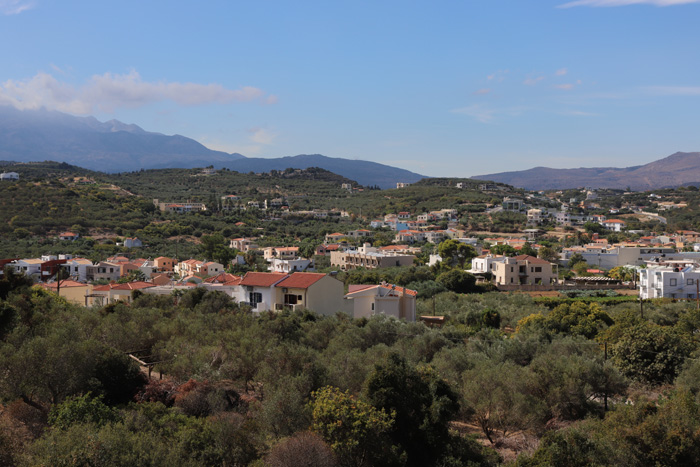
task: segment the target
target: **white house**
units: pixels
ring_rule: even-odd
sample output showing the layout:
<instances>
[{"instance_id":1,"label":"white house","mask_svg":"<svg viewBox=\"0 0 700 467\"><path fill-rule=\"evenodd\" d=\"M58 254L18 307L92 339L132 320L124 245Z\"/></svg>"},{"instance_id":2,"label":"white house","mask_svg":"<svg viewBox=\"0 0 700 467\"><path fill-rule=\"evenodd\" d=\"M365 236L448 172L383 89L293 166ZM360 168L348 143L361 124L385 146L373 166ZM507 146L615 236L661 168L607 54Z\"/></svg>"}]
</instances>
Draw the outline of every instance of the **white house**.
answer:
<instances>
[{"instance_id":1,"label":"white house","mask_svg":"<svg viewBox=\"0 0 700 467\"><path fill-rule=\"evenodd\" d=\"M88 268L92 267L93 263L89 259L83 258L73 258L63 264L63 266L71 276L81 283L87 281L88 272Z\"/></svg>"},{"instance_id":2,"label":"white house","mask_svg":"<svg viewBox=\"0 0 700 467\"><path fill-rule=\"evenodd\" d=\"M415 321L416 309L416 291L385 283L378 285L349 285L349 292L344 296L347 303L346 308L354 318L359 318L363 317L368 318L376 314L381 314L408 321Z\"/></svg>"},{"instance_id":3,"label":"white house","mask_svg":"<svg viewBox=\"0 0 700 467\"><path fill-rule=\"evenodd\" d=\"M433 231L426 231L425 234L425 239L430 243L437 244L444 240L446 236L446 234L444 230L437 230Z\"/></svg>"},{"instance_id":4,"label":"white house","mask_svg":"<svg viewBox=\"0 0 700 467\"><path fill-rule=\"evenodd\" d=\"M617 219L611 219L609 220L605 220L601 222L601 225L608 229L616 232L620 232L625 226L626 225L624 221Z\"/></svg>"},{"instance_id":5,"label":"white house","mask_svg":"<svg viewBox=\"0 0 700 467\"><path fill-rule=\"evenodd\" d=\"M697 299L698 295L698 286L700 279L700 266L697 262L677 260L679 261L668 261L658 266L651 265L646 268L642 268L638 269L639 277L639 294L642 299L657 298Z\"/></svg>"},{"instance_id":6,"label":"white house","mask_svg":"<svg viewBox=\"0 0 700 467\"><path fill-rule=\"evenodd\" d=\"M268 260L269 264L268 268L270 272L287 273L291 273L299 271L314 271L314 266L313 261L308 259L300 258L290 260L286 259L273 258Z\"/></svg>"},{"instance_id":7,"label":"white house","mask_svg":"<svg viewBox=\"0 0 700 467\"><path fill-rule=\"evenodd\" d=\"M275 309L294 308L306 308L322 315L332 316L339 312L344 311L345 305L343 298L344 286L342 282L335 278L325 274L296 272L275 285L276 293Z\"/></svg>"},{"instance_id":8,"label":"white house","mask_svg":"<svg viewBox=\"0 0 700 467\"><path fill-rule=\"evenodd\" d=\"M135 248L142 247L143 245L141 240L136 237L132 238L125 238L123 243L125 248Z\"/></svg>"},{"instance_id":9,"label":"white house","mask_svg":"<svg viewBox=\"0 0 700 467\"><path fill-rule=\"evenodd\" d=\"M23 273L28 276L33 275L41 275L41 267L44 262L44 260L36 258L37 259L20 259L12 263L17 273Z\"/></svg>"},{"instance_id":10,"label":"white house","mask_svg":"<svg viewBox=\"0 0 700 467\"><path fill-rule=\"evenodd\" d=\"M257 312L269 310L274 310L276 301L276 294L275 285L290 276L283 273L248 272L243 278L240 283L239 290L239 301L249 305Z\"/></svg>"},{"instance_id":11,"label":"white house","mask_svg":"<svg viewBox=\"0 0 700 467\"><path fill-rule=\"evenodd\" d=\"M483 255L472 259L472 265L471 269L466 272L473 274L494 273L495 264L505 262L506 258L505 256L494 256L489 254L487 255Z\"/></svg>"},{"instance_id":12,"label":"white house","mask_svg":"<svg viewBox=\"0 0 700 467\"><path fill-rule=\"evenodd\" d=\"M3 172L0 176L0 180L5 181L10 181L19 180L19 174L15 172Z\"/></svg>"}]
</instances>

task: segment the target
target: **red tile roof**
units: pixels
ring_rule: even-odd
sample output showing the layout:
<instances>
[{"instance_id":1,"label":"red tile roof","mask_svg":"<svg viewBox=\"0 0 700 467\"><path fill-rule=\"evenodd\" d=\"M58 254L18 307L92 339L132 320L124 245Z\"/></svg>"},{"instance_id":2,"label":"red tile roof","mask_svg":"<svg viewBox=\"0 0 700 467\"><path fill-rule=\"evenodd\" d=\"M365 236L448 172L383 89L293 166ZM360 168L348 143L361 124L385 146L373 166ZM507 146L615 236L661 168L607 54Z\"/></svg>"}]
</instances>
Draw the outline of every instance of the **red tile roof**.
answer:
<instances>
[{"instance_id":1,"label":"red tile roof","mask_svg":"<svg viewBox=\"0 0 700 467\"><path fill-rule=\"evenodd\" d=\"M306 289L326 276L326 274L320 273L308 273L298 272L293 274L276 285L276 287L297 288L302 289Z\"/></svg>"},{"instance_id":2,"label":"red tile roof","mask_svg":"<svg viewBox=\"0 0 700 467\"><path fill-rule=\"evenodd\" d=\"M385 285L381 285L382 288L390 290L394 290L399 293L407 294L408 295L415 296L417 295L417 291L405 288L405 287L396 286L389 284Z\"/></svg>"},{"instance_id":3,"label":"red tile roof","mask_svg":"<svg viewBox=\"0 0 700 467\"><path fill-rule=\"evenodd\" d=\"M250 286L269 287L275 284L289 275L282 273L256 272L248 272L243 278L239 285Z\"/></svg>"},{"instance_id":4,"label":"red tile roof","mask_svg":"<svg viewBox=\"0 0 700 467\"><path fill-rule=\"evenodd\" d=\"M518 255L520 256L515 256L515 259L519 261L528 261L529 263L536 264L551 264L547 261L533 256L527 255Z\"/></svg>"},{"instance_id":5,"label":"red tile roof","mask_svg":"<svg viewBox=\"0 0 700 467\"><path fill-rule=\"evenodd\" d=\"M71 287L87 287L87 284L82 283L71 280L61 280L60 284L60 288ZM42 284L43 287L54 290L57 288L57 284L58 283L55 282L47 284Z\"/></svg>"},{"instance_id":6,"label":"red tile roof","mask_svg":"<svg viewBox=\"0 0 700 467\"><path fill-rule=\"evenodd\" d=\"M242 277L227 273L223 272L217 275L208 278L203 282L210 283L219 283L229 285L235 285L241 283Z\"/></svg>"},{"instance_id":7,"label":"red tile roof","mask_svg":"<svg viewBox=\"0 0 700 467\"><path fill-rule=\"evenodd\" d=\"M98 291L121 290L135 290L153 287L155 286L153 283L140 281L130 282L131 283L117 284L116 283L100 286L94 287L92 291Z\"/></svg>"},{"instance_id":8,"label":"red tile roof","mask_svg":"<svg viewBox=\"0 0 700 467\"><path fill-rule=\"evenodd\" d=\"M378 285L374 285L356 284L352 284L348 286L348 293L358 292L359 291L368 289L378 287Z\"/></svg>"}]
</instances>

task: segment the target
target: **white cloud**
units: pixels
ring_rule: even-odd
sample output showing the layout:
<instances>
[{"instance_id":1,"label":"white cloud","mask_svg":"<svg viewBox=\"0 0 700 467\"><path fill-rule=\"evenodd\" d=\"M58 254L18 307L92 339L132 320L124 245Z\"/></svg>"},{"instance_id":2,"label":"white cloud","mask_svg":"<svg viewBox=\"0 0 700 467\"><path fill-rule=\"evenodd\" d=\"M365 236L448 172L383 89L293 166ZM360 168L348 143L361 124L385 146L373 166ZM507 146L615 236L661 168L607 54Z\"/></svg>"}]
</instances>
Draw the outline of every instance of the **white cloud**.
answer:
<instances>
[{"instance_id":1,"label":"white cloud","mask_svg":"<svg viewBox=\"0 0 700 467\"><path fill-rule=\"evenodd\" d=\"M277 135L270 131L264 128L253 128L249 130L251 134L250 138L252 142L260 144L269 145L273 143Z\"/></svg>"},{"instance_id":2,"label":"white cloud","mask_svg":"<svg viewBox=\"0 0 700 467\"><path fill-rule=\"evenodd\" d=\"M665 96L700 96L700 86L649 86L644 88L643 88L647 93L656 95Z\"/></svg>"},{"instance_id":3,"label":"white cloud","mask_svg":"<svg viewBox=\"0 0 700 467\"><path fill-rule=\"evenodd\" d=\"M600 114L590 112L575 110L568 110L564 111L558 113L561 115L570 116L576 116L593 117L597 116Z\"/></svg>"},{"instance_id":4,"label":"white cloud","mask_svg":"<svg viewBox=\"0 0 700 467\"><path fill-rule=\"evenodd\" d=\"M696 3L700 3L700 0L576 0L558 6L558 8L567 8L580 6L599 7L610 7L625 6L639 4L647 4L659 7L663 7Z\"/></svg>"},{"instance_id":5,"label":"white cloud","mask_svg":"<svg viewBox=\"0 0 700 467\"><path fill-rule=\"evenodd\" d=\"M471 117L482 123L491 123L495 117L496 111L492 109L486 108L477 104L469 106L460 108L452 110L451 112L466 115Z\"/></svg>"},{"instance_id":6,"label":"white cloud","mask_svg":"<svg viewBox=\"0 0 700 467\"><path fill-rule=\"evenodd\" d=\"M19 0L0 0L0 12L5 15L15 15L31 9L35 7L35 3L33 1Z\"/></svg>"},{"instance_id":7,"label":"white cloud","mask_svg":"<svg viewBox=\"0 0 700 467\"><path fill-rule=\"evenodd\" d=\"M555 85L554 87L558 89L566 90L570 90L574 88L574 87L582 84L582 80L578 80L574 83L566 83Z\"/></svg>"},{"instance_id":8,"label":"white cloud","mask_svg":"<svg viewBox=\"0 0 700 467\"><path fill-rule=\"evenodd\" d=\"M523 84L530 86L536 85L539 82L543 80L544 80L544 76L540 76L533 78L529 78L524 81Z\"/></svg>"},{"instance_id":9,"label":"white cloud","mask_svg":"<svg viewBox=\"0 0 700 467\"><path fill-rule=\"evenodd\" d=\"M568 72L567 68L562 68L558 70L555 73L556 76L563 76L567 74Z\"/></svg>"},{"instance_id":10,"label":"white cloud","mask_svg":"<svg viewBox=\"0 0 700 467\"><path fill-rule=\"evenodd\" d=\"M503 70L499 70L496 72L492 74L487 76L487 80L490 81L502 82L504 81L506 76L509 72L509 71L510 70L507 69Z\"/></svg>"},{"instance_id":11,"label":"white cloud","mask_svg":"<svg viewBox=\"0 0 700 467\"><path fill-rule=\"evenodd\" d=\"M492 123L499 117L507 116L508 117L515 117L522 114L529 109L521 107L495 108L477 104L451 110L451 113L461 114L469 116L482 123Z\"/></svg>"},{"instance_id":12,"label":"white cloud","mask_svg":"<svg viewBox=\"0 0 700 467\"><path fill-rule=\"evenodd\" d=\"M205 84L170 82L144 82L136 70L126 74L112 74L94 75L85 85L78 87L58 81L54 76L41 72L29 79L19 81L9 80L0 84L0 103L10 104L20 109L34 109L43 107L76 114L89 114L96 111L111 112L118 108L137 108L151 103L169 100L184 106L192 106L213 103L243 102L258 100L264 103L276 103L276 97L267 95L260 89L248 86L233 90L226 88L219 84Z\"/></svg>"}]
</instances>

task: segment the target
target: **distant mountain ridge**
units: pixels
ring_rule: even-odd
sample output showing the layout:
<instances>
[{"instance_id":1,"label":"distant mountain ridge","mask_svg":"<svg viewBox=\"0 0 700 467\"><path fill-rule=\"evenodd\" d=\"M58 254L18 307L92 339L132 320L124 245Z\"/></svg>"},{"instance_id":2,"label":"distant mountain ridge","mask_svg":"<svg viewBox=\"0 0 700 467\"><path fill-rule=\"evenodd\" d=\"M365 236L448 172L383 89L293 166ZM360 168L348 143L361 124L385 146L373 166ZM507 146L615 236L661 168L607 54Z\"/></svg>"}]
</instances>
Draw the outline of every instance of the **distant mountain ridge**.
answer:
<instances>
[{"instance_id":1,"label":"distant mountain ridge","mask_svg":"<svg viewBox=\"0 0 700 467\"><path fill-rule=\"evenodd\" d=\"M306 169L312 167L318 167L343 176L366 186L372 186L376 185L383 189L396 188L396 182L403 182L414 183L424 178L424 176L402 169L369 161L353 160L338 158L332 158L317 154L311 155L301 155L271 159L257 158L245 158L222 164L214 164L215 168L224 167L241 172L266 172L272 170L283 170L290 167L301 169Z\"/></svg>"},{"instance_id":2,"label":"distant mountain ridge","mask_svg":"<svg viewBox=\"0 0 700 467\"><path fill-rule=\"evenodd\" d=\"M700 152L677 152L667 157L644 165L625 168L592 168L558 169L539 167L527 170L475 176L471 178L499 182L531 190L562 189L582 187L624 189L628 187L634 190L649 190L674 187L684 185L700 185Z\"/></svg>"},{"instance_id":3,"label":"distant mountain ridge","mask_svg":"<svg viewBox=\"0 0 700 467\"><path fill-rule=\"evenodd\" d=\"M241 172L264 172L289 168L300 168L319 167L349 178L367 186L377 185L383 188L395 187L397 182L415 182L425 177L410 171L368 161L353 160L315 155L304 155L272 159L248 158L240 154L212 150L192 139L179 135L170 136L146 131L134 124L126 124L116 120L101 122L93 117L77 117L55 111L41 110L18 110L9 106L0 106L0 159L26 162L52 160L67 163L96 171L109 172L123 172L155 168L192 168L213 165L218 168L226 167Z\"/></svg>"}]
</instances>

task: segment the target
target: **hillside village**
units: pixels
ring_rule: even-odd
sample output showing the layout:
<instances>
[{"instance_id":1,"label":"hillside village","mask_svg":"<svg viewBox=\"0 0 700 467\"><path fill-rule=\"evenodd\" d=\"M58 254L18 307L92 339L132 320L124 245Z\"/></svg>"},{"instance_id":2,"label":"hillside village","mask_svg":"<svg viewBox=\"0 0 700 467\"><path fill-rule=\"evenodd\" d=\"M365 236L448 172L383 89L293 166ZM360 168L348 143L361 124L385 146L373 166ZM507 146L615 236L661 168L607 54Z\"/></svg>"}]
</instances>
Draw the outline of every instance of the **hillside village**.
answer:
<instances>
[{"instance_id":1,"label":"hillside village","mask_svg":"<svg viewBox=\"0 0 700 467\"><path fill-rule=\"evenodd\" d=\"M308 308L314 297L297 302L282 294L272 292L273 282L262 292L245 282L249 274L267 274L300 278L321 269L329 282L338 282L337 273L360 269L410 268L423 264L439 270L441 245L463 245L461 269L483 287L505 291L565 291L573 287L628 288L636 285L641 298L695 298L695 270L700 262L700 234L691 230L666 231L667 220L663 214L687 208L687 202L679 201L677 194L665 195L590 189L542 192L523 192L504 185L438 179L437 183L457 192L471 189L502 200L497 203L477 205L474 211L471 204L445 205L436 210L389 212L378 218L361 217L361 211L345 208L295 210L290 207L290 199L284 195L273 198L230 193L220 196L215 206L189 200L153 201L153 205L162 213L189 217L194 213L251 214L262 222L281 222L285 219L310 219L334 225L343 219L363 227L318 235L315 244L310 238L301 249L298 242L259 246L270 241L263 236L225 238L230 254L224 254L225 263L203 256L186 259L161 256L155 258L133 257L147 249L139 237L126 237L116 244L125 256L117 254L97 262L70 254L50 254L35 258L2 258L0 264L33 277L37 282L84 306L131 299L135 293L165 294L195 286L221 291L256 311ZM346 281L344 289L336 287L328 305L316 311L323 314L343 312L355 317L388 312L376 303L365 303L365 310L355 307ZM473 232L484 219L501 217L507 234ZM81 234L65 230L56 234L60 242L76 242ZM338 188L352 197L362 193L363 188L342 182ZM406 294L392 293L399 300L415 299L418 291L406 289ZM19 181L19 174L10 171L2 181L8 186ZM407 313L389 312L391 316L415 319L415 303ZM76 177L74 185L95 185L94 178ZM196 176L208 178L218 174L214 169L205 169ZM230 230L250 231L245 222L238 222ZM297 170L283 176L303 176L306 172ZM397 192L406 192L411 184L397 186ZM659 275L669 279L650 280ZM649 227L665 231L656 234ZM65 283L57 286L57 277Z\"/></svg>"},{"instance_id":2,"label":"hillside village","mask_svg":"<svg viewBox=\"0 0 700 467\"><path fill-rule=\"evenodd\" d=\"M6 451L12 460L28 454L48 465L73 453L85 437L71 431L87 429L106 447L115 439L147 439L165 459L192 459L192 465L251 465L266 461L288 443L327 443L322 412L328 406L351 427L360 407L387 421L370 429L360 451L329 450L334 456L385 466L388 444L418 465L519 465L541 456L564 456L552 441L584 429L590 456L609 456L608 439L624 458L632 456L645 466L652 457L636 447L645 443L648 428L637 430L616 417L626 414L646 420L661 441L675 428L658 420L674 415L678 404L695 405L697 365L694 358L700 274L700 196L694 187L643 192L583 189L526 192L506 185L461 179L429 179L384 190L363 187L317 169L248 175L210 169L153 171L108 175L48 164L11 166L17 177L0 180L0 253L0 362L5 370L0 377L0 441L17 440ZM77 422L61 428L45 413L74 410L75 403L119 413L119 421ZM153 438L151 425L132 424L129 417L145 417L170 428ZM431 451L416 450L396 433L418 437ZM681 434L687 446L695 446L699 429ZM383 409L377 394L402 394ZM579 450L579 438L564 438L567 449ZM353 447L359 435L353 432L341 435ZM396 422L400 410L409 410L405 424ZM31 359L39 377L23 371ZM668 399L658 398L660 388L671 388Z\"/></svg>"}]
</instances>

